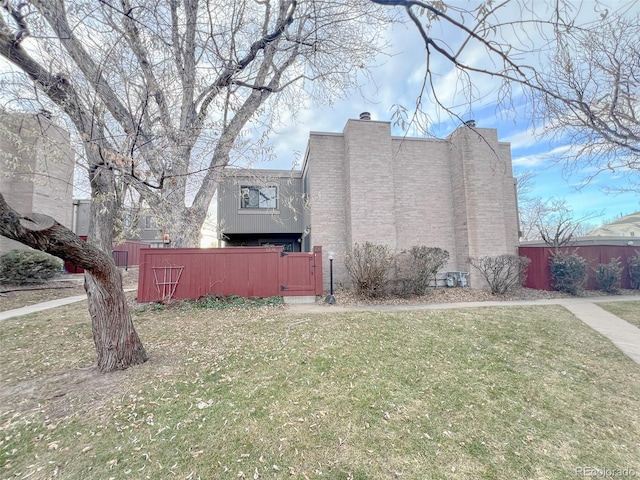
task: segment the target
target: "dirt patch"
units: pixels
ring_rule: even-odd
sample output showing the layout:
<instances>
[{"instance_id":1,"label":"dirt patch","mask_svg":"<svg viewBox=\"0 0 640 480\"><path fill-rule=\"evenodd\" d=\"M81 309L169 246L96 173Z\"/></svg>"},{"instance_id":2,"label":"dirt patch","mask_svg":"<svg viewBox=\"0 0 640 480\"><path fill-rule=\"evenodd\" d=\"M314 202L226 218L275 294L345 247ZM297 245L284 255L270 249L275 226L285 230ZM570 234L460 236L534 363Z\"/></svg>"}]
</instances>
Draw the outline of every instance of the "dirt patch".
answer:
<instances>
[{"instance_id":1,"label":"dirt patch","mask_svg":"<svg viewBox=\"0 0 640 480\"><path fill-rule=\"evenodd\" d=\"M169 376L174 372L175 362L168 355L156 354L151 356L145 364L132 367L125 371L117 371L106 374L100 373L95 364L89 367L72 369L61 373L24 380L9 386L5 385L0 391L0 427L4 424L36 417L43 419L48 423L54 423L61 418L97 413L110 402L140 388L140 382L159 377Z\"/></svg>"},{"instance_id":2,"label":"dirt patch","mask_svg":"<svg viewBox=\"0 0 640 480\"><path fill-rule=\"evenodd\" d=\"M106 395L110 395L117 390L119 383L119 372L109 375L100 374L95 366L72 370L56 375L40 377L23 381L8 387L4 387L0 393L0 405L13 407L9 410L3 409L2 416L22 417L40 414L50 420L67 417L72 415L85 413L94 408ZM77 409L82 404L82 410Z\"/></svg>"}]
</instances>

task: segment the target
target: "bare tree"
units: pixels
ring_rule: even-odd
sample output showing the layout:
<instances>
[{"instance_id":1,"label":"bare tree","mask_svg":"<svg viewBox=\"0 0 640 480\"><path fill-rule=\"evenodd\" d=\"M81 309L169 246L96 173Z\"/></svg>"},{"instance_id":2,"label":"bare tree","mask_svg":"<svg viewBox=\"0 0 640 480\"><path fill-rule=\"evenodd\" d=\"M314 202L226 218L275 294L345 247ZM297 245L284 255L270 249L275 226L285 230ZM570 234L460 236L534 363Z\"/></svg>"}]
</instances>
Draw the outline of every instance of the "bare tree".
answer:
<instances>
[{"instance_id":1,"label":"bare tree","mask_svg":"<svg viewBox=\"0 0 640 480\"><path fill-rule=\"evenodd\" d=\"M546 200L539 196L532 194L535 190L535 173L529 170L516 173L518 208L521 241L549 240L552 245L561 240L565 243L570 243L573 238L585 236L597 226L590 221L602 215L595 212L590 212L580 217L576 217L565 200L554 198ZM569 238L565 238L565 234L569 234Z\"/></svg>"},{"instance_id":2,"label":"bare tree","mask_svg":"<svg viewBox=\"0 0 640 480\"><path fill-rule=\"evenodd\" d=\"M577 218L567 204L565 199L552 199L552 200L540 203L540 211L535 226L541 239L548 245L554 247L558 247L570 245L574 238L586 234L588 230L592 230L592 225L586 226L588 221L601 215L601 213L590 212Z\"/></svg>"},{"instance_id":3,"label":"bare tree","mask_svg":"<svg viewBox=\"0 0 640 480\"><path fill-rule=\"evenodd\" d=\"M515 112L520 95L532 101L535 92L543 88L539 80L539 57L552 50L555 32L565 30L568 25L581 29L577 20L578 12L574 11L570 1L558 0L554 5L534 4L526 0L482 1L470 4L441 1L401 0L370 0L378 4L402 8L423 39L425 51L425 63L423 83L414 110L399 106L395 112L399 124L417 123L426 129L432 123L433 105L461 122L475 101L492 102L505 111ZM453 74L448 73L453 65Z\"/></svg>"},{"instance_id":4,"label":"bare tree","mask_svg":"<svg viewBox=\"0 0 640 480\"><path fill-rule=\"evenodd\" d=\"M541 74L541 83L544 88L539 92L538 119L545 127L545 133L573 147L562 159L569 168L584 171L589 167L589 179L604 171L629 174L637 181L640 170L640 85L640 19L638 15L608 14L603 13L602 21L588 29L567 29L558 35L556 51ZM553 97L546 92L554 92Z\"/></svg>"},{"instance_id":5,"label":"bare tree","mask_svg":"<svg viewBox=\"0 0 640 480\"><path fill-rule=\"evenodd\" d=\"M119 188L119 181L135 189L139 198L153 211L175 246L195 246L222 170L229 162L235 147L247 147L240 140L253 119L267 126L277 114L276 98L295 108L303 89L314 90L327 101L360 81L366 58L382 48L377 33L388 17L366 0L349 2L280 0L154 0L150 2L134 0L42 0L0 1L0 55L17 69L10 79L13 90L23 92L33 85L36 99L64 114L82 143L92 198L88 241L106 253L112 249L115 227L125 188ZM55 240L66 243L60 254L67 255L66 247L75 248L75 263L86 268L85 281L101 369L124 368L146 357L131 354L137 347L135 342L111 343L112 338L125 334L130 318L120 280L112 273L106 274L105 259L85 249L77 249L76 238L64 235ZM123 347L122 362L100 363L101 350ZM34 248L49 249L47 241L32 241ZM110 321L97 321L98 311L103 311ZM27 242L27 235L11 234Z\"/></svg>"},{"instance_id":6,"label":"bare tree","mask_svg":"<svg viewBox=\"0 0 640 480\"><path fill-rule=\"evenodd\" d=\"M89 171L98 168L134 187L144 202L154 211L165 233L170 235L173 246L195 246L222 169L241 148L248 157L255 155L241 141L252 121L259 121L265 129L277 114L276 106L288 105L294 110L303 88L329 100L359 82L367 58L382 49L377 33L385 25L386 13L368 1L340 2L318 0L242 1L212 0L97 1L33 0L26 2L4 1L5 16L0 22L2 55L21 69L70 117L96 159L88 161ZM82 125L72 117L86 116Z\"/></svg>"},{"instance_id":7,"label":"bare tree","mask_svg":"<svg viewBox=\"0 0 640 480\"><path fill-rule=\"evenodd\" d=\"M519 223L519 228L520 238L523 242L539 238L539 233L536 227L540 217L545 208L543 200L538 196L532 195L535 185L535 173L530 170L516 173L516 183Z\"/></svg>"},{"instance_id":8,"label":"bare tree","mask_svg":"<svg viewBox=\"0 0 640 480\"><path fill-rule=\"evenodd\" d=\"M481 1L469 6L443 1L399 0L370 0L375 3L402 8L423 38L426 56L424 80L414 111L398 106L396 113L400 124L413 123L428 125L430 105L435 105L460 121L475 102L494 103L503 114L528 108L532 118L545 136L554 135L556 140L573 148L561 159L569 169L589 167L589 179L603 171L611 171L629 175L632 187L640 190L640 107L637 100L640 95L640 58L638 47L640 40L640 19L636 2L621 2L613 8L597 1L589 4L589 14L585 14L582 2L566 0L538 4L525 0ZM447 67L454 66L454 74L445 85L441 83L443 59ZM458 36L445 36L454 29Z\"/></svg>"},{"instance_id":9,"label":"bare tree","mask_svg":"<svg viewBox=\"0 0 640 480\"><path fill-rule=\"evenodd\" d=\"M35 214L21 215L11 208L0 193L0 234L78 265L91 273L92 288L87 288L89 310L92 320L93 338L98 357L97 366L101 372L119 370L147 361L147 355L133 325L126 299L122 294L122 280L120 272L109 255L90 244L83 241L72 232L47 215Z\"/></svg>"}]
</instances>

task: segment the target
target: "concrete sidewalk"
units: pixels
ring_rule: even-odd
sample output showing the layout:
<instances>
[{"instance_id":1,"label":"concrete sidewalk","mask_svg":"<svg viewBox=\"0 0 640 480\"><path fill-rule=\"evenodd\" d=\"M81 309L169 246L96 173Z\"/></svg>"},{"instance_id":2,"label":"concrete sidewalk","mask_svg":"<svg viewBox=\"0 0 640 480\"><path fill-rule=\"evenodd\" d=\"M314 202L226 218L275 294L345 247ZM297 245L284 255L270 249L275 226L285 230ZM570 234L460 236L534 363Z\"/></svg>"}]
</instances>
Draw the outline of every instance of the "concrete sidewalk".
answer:
<instances>
[{"instance_id":1,"label":"concrete sidewalk","mask_svg":"<svg viewBox=\"0 0 640 480\"><path fill-rule=\"evenodd\" d=\"M397 311L494 307L507 307L531 305L561 305L590 327L608 339L635 362L640 364L640 329L599 307L597 303L632 301L640 301L640 296L624 296L590 297L549 299L540 300L467 302L438 304L399 305L357 306L348 306L317 304L295 304L287 306L288 310L295 313L327 313L357 311ZM86 295L81 295L41 303L3 312L0 312L0 321L86 300ZM132 291L136 289L125 289L125 291Z\"/></svg>"},{"instance_id":2,"label":"concrete sidewalk","mask_svg":"<svg viewBox=\"0 0 640 480\"><path fill-rule=\"evenodd\" d=\"M7 319L26 315L70 304L79 302L87 299L87 294L63 298L40 303L23 307L17 309L0 312L0 322Z\"/></svg>"},{"instance_id":3,"label":"concrete sidewalk","mask_svg":"<svg viewBox=\"0 0 640 480\"><path fill-rule=\"evenodd\" d=\"M584 323L608 339L625 354L640 365L640 329L607 311L601 308L595 302L569 302L561 304Z\"/></svg>"},{"instance_id":4,"label":"concrete sidewalk","mask_svg":"<svg viewBox=\"0 0 640 480\"><path fill-rule=\"evenodd\" d=\"M40 303L27 306L16 309L0 312L0 322L7 319L26 315L70 304L79 302L87 299L87 294L63 298ZM134 291L137 289L129 288L123 290L126 292Z\"/></svg>"}]
</instances>

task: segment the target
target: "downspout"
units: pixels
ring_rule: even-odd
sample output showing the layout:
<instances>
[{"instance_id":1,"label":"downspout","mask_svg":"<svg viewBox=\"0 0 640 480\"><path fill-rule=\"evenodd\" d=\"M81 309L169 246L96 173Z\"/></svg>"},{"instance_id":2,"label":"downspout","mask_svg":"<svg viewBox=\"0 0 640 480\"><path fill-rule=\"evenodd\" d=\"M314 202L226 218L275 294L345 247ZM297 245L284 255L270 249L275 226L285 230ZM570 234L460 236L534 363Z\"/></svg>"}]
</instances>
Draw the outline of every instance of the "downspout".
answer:
<instances>
[{"instance_id":1,"label":"downspout","mask_svg":"<svg viewBox=\"0 0 640 480\"><path fill-rule=\"evenodd\" d=\"M72 231L77 234L78 211L79 207L79 200L73 200L72 221Z\"/></svg>"}]
</instances>

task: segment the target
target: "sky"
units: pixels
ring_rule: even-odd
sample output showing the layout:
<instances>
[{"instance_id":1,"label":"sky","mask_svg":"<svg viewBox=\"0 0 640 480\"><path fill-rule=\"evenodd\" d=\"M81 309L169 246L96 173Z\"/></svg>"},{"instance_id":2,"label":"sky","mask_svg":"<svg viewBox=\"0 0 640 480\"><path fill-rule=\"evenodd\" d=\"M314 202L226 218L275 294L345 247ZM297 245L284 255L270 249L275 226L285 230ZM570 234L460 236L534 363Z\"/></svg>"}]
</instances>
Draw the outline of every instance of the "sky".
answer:
<instances>
[{"instance_id":1,"label":"sky","mask_svg":"<svg viewBox=\"0 0 640 480\"><path fill-rule=\"evenodd\" d=\"M348 118L357 118L362 111L371 112L372 120L391 121L394 105L401 105L411 108L415 103L423 79L425 58L424 44L413 25L396 25L386 33L392 45L393 56L375 59L379 65L371 68L371 80L363 88L364 95L357 91L345 92L344 98L330 106L313 106L310 102L300 107L296 117L276 128L271 138L275 155L273 160L255 165L260 168L289 169L301 165L310 131L341 132ZM533 134L525 108L495 110L495 93L491 93L492 85L480 85L479 89L484 98L461 111L465 119L475 118L478 128L497 128L499 141L510 142L514 172L532 171L535 175L532 195L545 199L564 198L577 218L595 214L591 222L594 226L640 210L640 196L629 193L614 195L603 192L608 187L623 187L628 180L617 174L601 174L585 186L584 179L589 170L566 171L563 164L557 164L558 154L568 146L561 142L553 144ZM452 67L444 61L436 64L441 80L439 87L443 96L455 102L455 93L448 90L452 82ZM440 115L441 123L432 126L437 136L444 137L456 128L459 123ZM410 127L406 131L393 126L393 135L424 136L418 129ZM588 10L585 15L594 14Z\"/></svg>"},{"instance_id":2,"label":"sky","mask_svg":"<svg viewBox=\"0 0 640 480\"><path fill-rule=\"evenodd\" d=\"M460 100L451 64L441 59L434 64L439 95L446 104L461 105L459 112L462 118L475 120L479 128L497 128L499 140L511 143L514 172L535 172L534 188L530 195L550 200L554 198L565 199L577 218L596 213L591 222L594 226L640 210L640 196L630 193L615 195L603 192L608 187L624 187L627 180L619 174L602 174L585 186L583 180L588 171L568 172L554 160L567 145L560 143L553 144L532 133L529 119L518 96L514 97L516 109L496 109L495 85L485 78L474 84L481 99L468 106ZM420 92L424 74L425 54L424 42L412 24L392 24L383 38L391 44L391 54L371 60L370 77L362 79L361 91L348 91L330 106L317 105L309 98L299 106L295 116L288 116L285 112L269 138L272 148L272 160L264 163L253 162L251 166L261 168L285 169L300 168L310 131L341 132L349 118L358 118L361 112L368 111L374 120L393 122L394 107L400 105L412 109ZM460 124L427 105L428 110L438 123L431 125L432 130L438 137L445 137ZM583 9L578 12L584 18L597 18L598 12L592 8L593 2L589 0L576 2ZM452 43L460 39L459 30L434 30L433 33ZM419 129L410 126L407 131L393 126L392 134L399 136L423 136ZM640 12L640 0L601 0L617 7L629 4ZM479 64L486 60L478 49L471 48L469 61ZM535 9L549 8L551 3L547 0L525 0ZM76 196L84 198L88 196L87 185L78 180ZM451 0L449 4L467 6L473 4L462 0ZM536 32L526 32L526 37L535 42ZM539 59L526 57L526 62L535 64ZM506 12L517 18L520 12Z\"/></svg>"}]
</instances>

